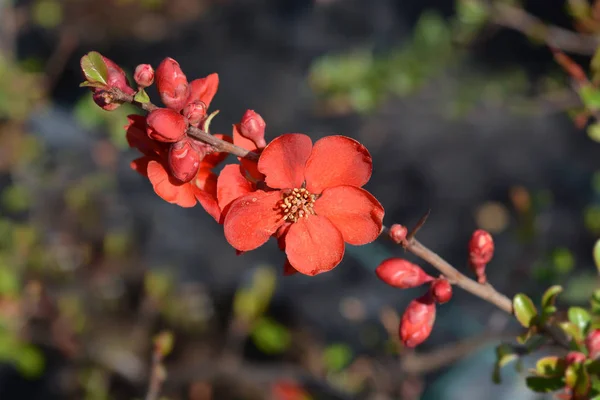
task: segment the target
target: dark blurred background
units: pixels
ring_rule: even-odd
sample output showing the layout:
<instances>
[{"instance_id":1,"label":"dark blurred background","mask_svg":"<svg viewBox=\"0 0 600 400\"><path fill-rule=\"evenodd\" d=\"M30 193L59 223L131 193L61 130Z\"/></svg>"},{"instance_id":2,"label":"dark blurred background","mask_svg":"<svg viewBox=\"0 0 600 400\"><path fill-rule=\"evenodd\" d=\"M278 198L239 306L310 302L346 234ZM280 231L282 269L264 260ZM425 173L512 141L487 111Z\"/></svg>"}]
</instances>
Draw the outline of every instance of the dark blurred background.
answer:
<instances>
[{"instance_id":1,"label":"dark blurred background","mask_svg":"<svg viewBox=\"0 0 600 400\"><path fill-rule=\"evenodd\" d=\"M440 307L432 336L415 353L398 347L395 324L405 307L422 289L399 291L385 285L372 273L382 259L404 253L385 241L348 249L343 263L331 272L315 277L281 276L283 257L274 242L238 257L224 239L221 227L199 208L183 209L157 198L149 182L128 167L135 155L124 139L125 115L137 111L125 105L110 114L96 107L82 83L79 59L93 49L120 64L130 74L140 62L156 66L164 57L175 57L190 80L217 71L221 83L211 109L221 111L210 127L227 135L248 108L259 112L267 122L267 140L286 132L305 132L314 139L336 133L359 139L374 156L374 174L367 187L386 208L385 223L414 224L429 208L433 211L419 235L421 241L466 273L467 243L474 228L485 228L495 236L496 254L488 269L489 281L508 297L524 291L536 299L549 284L564 283L564 304L581 304L598 284L591 250L600 230L600 146L570 118L580 105L547 47L519 32L491 23L486 1L314 0L5 0L0 3L0 355L0 399L141 399L146 395L153 334L167 328L175 334L175 348L165 361L168 376L162 391L166 399L301 399L273 393L289 382L287 395L319 399L539 399L524 386L522 373L507 367L498 386L491 382L495 344L520 330L507 315L469 294L456 290L452 301ZM516 5L552 24L573 28L566 2L539 0Z\"/></svg>"}]
</instances>

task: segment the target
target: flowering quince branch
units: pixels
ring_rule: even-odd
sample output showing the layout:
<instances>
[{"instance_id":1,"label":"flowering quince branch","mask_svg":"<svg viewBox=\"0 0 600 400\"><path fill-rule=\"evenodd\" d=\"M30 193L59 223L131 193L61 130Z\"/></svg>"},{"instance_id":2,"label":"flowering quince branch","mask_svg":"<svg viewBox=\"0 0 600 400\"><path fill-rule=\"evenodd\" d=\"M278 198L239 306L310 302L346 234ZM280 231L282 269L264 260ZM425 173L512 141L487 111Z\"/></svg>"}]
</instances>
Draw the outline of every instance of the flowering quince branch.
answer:
<instances>
[{"instance_id":1,"label":"flowering quince branch","mask_svg":"<svg viewBox=\"0 0 600 400\"><path fill-rule=\"evenodd\" d=\"M284 133L269 142L265 141L266 123L258 113L249 109L233 127L231 135L210 133L210 123L219 111L207 112L220 82L217 73L189 82L176 60L166 57L155 70L149 64L139 64L133 77L138 89L131 87L124 72L117 64L96 52L91 52L81 58L81 67L86 80L82 85L89 88L97 105L110 112L126 102L149 112L146 116L130 114L125 130L128 145L140 151L141 156L131 162L131 168L149 179L157 195L167 202L184 207L192 207L199 203L223 228L225 239L239 254L256 249L274 237L286 257L283 269L284 276L299 273L312 276L332 270L342 261L346 244L358 246L372 242L384 233L393 241L430 264L442 274L437 277L430 276L417 265L401 258L389 258L376 268L376 275L388 285L402 289L428 285L427 291L409 303L399 323L398 334L405 347L416 347L431 335L438 306L452 300L453 284L483 299L515 317L528 331L517 338L521 348L499 346L497 368L523 354L523 348L530 352L544 344L536 338L547 338L559 345L579 352L561 360L562 365L569 365L560 383L572 399L581 399L590 392L589 385L578 384L589 371L581 366L600 355L600 321L593 322L586 310L573 307L569 310L569 322L558 320L554 300L563 289L559 286L550 287L542 298L542 309L539 313L530 298L518 293L512 300L488 285L485 270L495 253L492 235L482 230L474 231L468 247L468 264L476 279L469 278L414 238L428 217L429 211L411 231L396 223L388 229L383 225L384 209L377 199L363 188L372 175L372 158L367 149L354 139L339 135L328 136L314 142L303 133ZM156 83L164 108L153 104L144 90ZM237 156L239 163L226 164L217 175L214 170L229 154ZM162 378L154 381L148 398L157 394ZM600 290L595 299L600 314ZM528 385L535 389L538 381ZM600 375L600 360L597 369Z\"/></svg>"}]
</instances>

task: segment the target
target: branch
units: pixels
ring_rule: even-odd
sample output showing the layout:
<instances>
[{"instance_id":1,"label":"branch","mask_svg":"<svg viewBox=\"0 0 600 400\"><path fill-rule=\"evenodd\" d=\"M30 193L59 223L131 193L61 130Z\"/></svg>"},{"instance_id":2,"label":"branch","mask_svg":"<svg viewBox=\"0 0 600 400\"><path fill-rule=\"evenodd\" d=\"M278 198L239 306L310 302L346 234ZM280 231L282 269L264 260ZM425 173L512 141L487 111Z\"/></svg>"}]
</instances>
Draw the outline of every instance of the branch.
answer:
<instances>
[{"instance_id":1,"label":"branch","mask_svg":"<svg viewBox=\"0 0 600 400\"><path fill-rule=\"evenodd\" d=\"M414 238L412 238L406 241L404 245L405 249L416 255L430 264L448 278L450 282L466 291L487 301L495 305L502 310L510 314L513 313L512 301L506 296L498 292L489 284L483 285L469 278L460 272L434 252L426 247Z\"/></svg>"},{"instance_id":2,"label":"branch","mask_svg":"<svg viewBox=\"0 0 600 400\"><path fill-rule=\"evenodd\" d=\"M199 141L210 145L218 152L230 153L236 156L252 160L258 160L258 154L235 145L220 139L192 125L188 125L187 131L187 135ZM112 88L109 93L112 101L122 103L129 103L146 111L150 112L159 108L159 107L150 102L145 103L141 103L135 100L133 95L129 95L116 88Z\"/></svg>"},{"instance_id":3,"label":"branch","mask_svg":"<svg viewBox=\"0 0 600 400\"><path fill-rule=\"evenodd\" d=\"M593 35L577 33L560 27L546 24L538 18L528 13L521 8L508 5L509 4L494 4L489 9L492 22L500 26L512 29L544 42L551 47L553 47L576 54L587 55L593 55L600 44L600 37Z\"/></svg>"}]
</instances>

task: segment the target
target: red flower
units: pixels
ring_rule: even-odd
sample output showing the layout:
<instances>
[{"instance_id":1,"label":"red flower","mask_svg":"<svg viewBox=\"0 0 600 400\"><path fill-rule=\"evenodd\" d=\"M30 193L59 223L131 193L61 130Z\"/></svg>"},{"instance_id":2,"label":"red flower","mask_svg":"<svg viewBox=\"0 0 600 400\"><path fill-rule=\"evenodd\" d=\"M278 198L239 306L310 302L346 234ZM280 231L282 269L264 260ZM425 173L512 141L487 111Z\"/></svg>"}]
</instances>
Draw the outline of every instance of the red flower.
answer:
<instances>
[{"instance_id":1,"label":"red flower","mask_svg":"<svg viewBox=\"0 0 600 400\"><path fill-rule=\"evenodd\" d=\"M158 67L155 75L157 87L161 99L166 106L176 111L180 111L186 105L188 97L190 93L190 88L188 84L187 78L182 71L178 62L171 58L165 58Z\"/></svg>"},{"instance_id":2,"label":"red flower","mask_svg":"<svg viewBox=\"0 0 600 400\"><path fill-rule=\"evenodd\" d=\"M286 134L277 138L264 148L258 162L258 171L265 176L266 190L253 191L236 199L230 204L224 219L225 237L234 248L241 251L249 251L259 247L281 228L286 254L290 265L302 274L313 275L328 271L338 265L344 255L345 243L360 245L371 242L377 238L381 231L384 211L379 202L368 192L361 188L369 180L372 170L372 159L366 148L353 139L342 136L332 136L321 139L313 145L311 139L303 134ZM219 177L220 188L233 187L241 193L248 189L241 187L239 177L232 174Z\"/></svg>"},{"instance_id":3,"label":"red flower","mask_svg":"<svg viewBox=\"0 0 600 400\"><path fill-rule=\"evenodd\" d=\"M169 163L168 156L170 145L166 143L158 142L151 139L146 135L146 118L138 115L128 115L129 123L126 127L127 132L126 136L130 146L139 149L144 155L131 163L132 169L149 178L157 195L166 201L184 207L194 207L198 201L215 220L220 221L221 212L217 202L216 190L217 175L211 171L216 165L223 161L227 154L215 153L206 156L200 163L197 174L188 182L183 182L173 177L169 170ZM229 137L222 135L214 135L222 139L232 141Z\"/></svg>"},{"instance_id":4,"label":"red flower","mask_svg":"<svg viewBox=\"0 0 600 400\"><path fill-rule=\"evenodd\" d=\"M378 277L388 285L403 289L416 287L434 280L434 278L421 269L418 265L414 264L407 260L400 258L395 257L384 260L376 269L375 272Z\"/></svg>"}]
</instances>

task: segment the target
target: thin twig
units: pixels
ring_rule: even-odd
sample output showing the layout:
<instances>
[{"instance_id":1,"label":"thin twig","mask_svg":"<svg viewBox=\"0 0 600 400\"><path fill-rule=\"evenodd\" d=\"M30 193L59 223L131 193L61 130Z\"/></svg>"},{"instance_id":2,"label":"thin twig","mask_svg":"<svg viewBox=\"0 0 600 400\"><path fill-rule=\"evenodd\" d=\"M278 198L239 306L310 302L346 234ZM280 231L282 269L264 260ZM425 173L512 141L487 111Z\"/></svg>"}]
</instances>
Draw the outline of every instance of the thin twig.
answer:
<instances>
[{"instance_id":1,"label":"thin twig","mask_svg":"<svg viewBox=\"0 0 600 400\"><path fill-rule=\"evenodd\" d=\"M229 153L244 158L254 160L258 160L258 154L235 145L220 139L192 125L188 125L187 132L188 136L210 145L218 152ZM135 100L133 95L129 95L114 87L110 92L113 101L124 103L128 103L138 107L146 111L150 112L159 108L151 102L141 103Z\"/></svg>"},{"instance_id":2,"label":"thin twig","mask_svg":"<svg viewBox=\"0 0 600 400\"><path fill-rule=\"evenodd\" d=\"M557 26L547 24L538 18L528 13L521 8L502 3L495 3L489 9L492 22L498 25L515 30L546 43L549 46L573 53L585 55L593 55L600 45L600 37L594 35L577 33Z\"/></svg>"},{"instance_id":3,"label":"thin twig","mask_svg":"<svg viewBox=\"0 0 600 400\"><path fill-rule=\"evenodd\" d=\"M162 365L162 354L159 350L155 349L153 353L152 360L151 372L150 381L147 394L146 395L145 400L158 400L160 393L162 385L165 379L165 375L164 368Z\"/></svg>"},{"instance_id":4,"label":"thin twig","mask_svg":"<svg viewBox=\"0 0 600 400\"><path fill-rule=\"evenodd\" d=\"M408 251L416 255L430 264L444 275L453 284L472 294L481 298L495 305L509 314L513 313L512 301L506 296L498 292L489 284L483 285L469 278L460 272L437 254L422 244L414 237L401 242L401 245ZM382 232L387 234L389 230L385 225Z\"/></svg>"}]
</instances>

